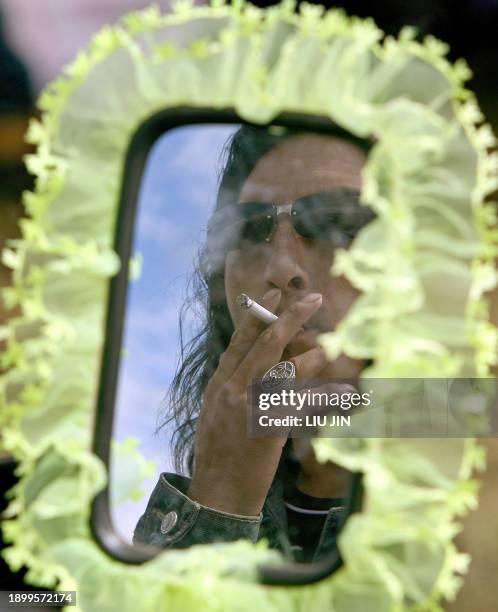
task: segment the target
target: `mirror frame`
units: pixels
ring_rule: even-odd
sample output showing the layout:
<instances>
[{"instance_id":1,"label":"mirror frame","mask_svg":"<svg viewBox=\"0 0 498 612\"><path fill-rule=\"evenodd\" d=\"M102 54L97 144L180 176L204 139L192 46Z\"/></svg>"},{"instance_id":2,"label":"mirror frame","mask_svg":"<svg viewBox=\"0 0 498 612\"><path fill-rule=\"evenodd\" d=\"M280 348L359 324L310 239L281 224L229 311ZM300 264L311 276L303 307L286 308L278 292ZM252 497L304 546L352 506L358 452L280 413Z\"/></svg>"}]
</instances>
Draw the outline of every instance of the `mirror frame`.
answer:
<instances>
[{"instance_id":1,"label":"mirror frame","mask_svg":"<svg viewBox=\"0 0 498 612\"><path fill-rule=\"evenodd\" d=\"M136 131L130 142L124 163L113 246L121 261L120 270L110 281L106 310L105 329L105 340L102 353L94 427L92 452L103 461L109 473L114 412L129 278L129 265L132 254L133 233L138 205L138 197L144 171L151 148L164 133L178 127L199 124L252 124L244 120L232 109L218 110L210 108L179 107L160 111L147 119ZM110 483L93 499L90 524L93 536L100 547L114 559L127 564L140 564L155 558L159 552L157 548L143 545L129 545L114 529L110 509ZM331 575L344 563L338 549L316 563L291 563L258 566L258 577L261 584L283 586L312 584ZM299 127L317 132L338 134L347 133L349 139L356 138L326 117L296 113L286 113L278 116L268 124L286 127ZM362 472L354 472L348 496L348 510L343 519L342 526L352 514L361 510L363 497Z\"/></svg>"}]
</instances>

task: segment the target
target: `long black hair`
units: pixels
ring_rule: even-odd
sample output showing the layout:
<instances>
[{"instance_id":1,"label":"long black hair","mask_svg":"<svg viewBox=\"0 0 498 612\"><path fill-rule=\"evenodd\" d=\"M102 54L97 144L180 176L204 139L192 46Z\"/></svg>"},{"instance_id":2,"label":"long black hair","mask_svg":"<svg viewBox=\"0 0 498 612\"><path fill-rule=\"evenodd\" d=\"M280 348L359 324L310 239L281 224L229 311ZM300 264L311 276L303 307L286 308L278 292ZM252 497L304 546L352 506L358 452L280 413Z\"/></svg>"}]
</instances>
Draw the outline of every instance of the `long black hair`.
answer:
<instances>
[{"instance_id":1,"label":"long black hair","mask_svg":"<svg viewBox=\"0 0 498 612\"><path fill-rule=\"evenodd\" d=\"M180 356L168 396L165 419L158 429L173 423L174 429L171 438L171 443L176 471L191 474L193 463L193 447L196 420L201 409L203 392L218 366L219 358L228 346L234 328L226 300L223 266L213 266L207 247L203 246L198 253L193 275L187 289L187 298L181 309L179 316L180 344ZM221 156L221 166L216 203L216 210L235 204L244 183L259 160L282 141L305 131L287 128L272 128L244 125L233 134L224 147ZM192 309L201 319L201 324L194 336L189 339L185 338L185 322L187 314ZM368 148L368 144L337 128L335 133L352 141L363 149Z\"/></svg>"}]
</instances>

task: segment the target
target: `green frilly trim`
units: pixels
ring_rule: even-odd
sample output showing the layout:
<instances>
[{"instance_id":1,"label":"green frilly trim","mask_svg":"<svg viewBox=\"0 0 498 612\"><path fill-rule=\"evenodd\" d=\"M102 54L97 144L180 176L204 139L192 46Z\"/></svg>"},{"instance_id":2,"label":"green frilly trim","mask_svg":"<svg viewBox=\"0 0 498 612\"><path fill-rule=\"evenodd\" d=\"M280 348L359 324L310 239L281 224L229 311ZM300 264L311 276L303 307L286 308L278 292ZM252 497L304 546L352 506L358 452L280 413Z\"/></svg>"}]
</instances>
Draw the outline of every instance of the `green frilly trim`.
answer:
<instances>
[{"instance_id":1,"label":"green frilly trim","mask_svg":"<svg viewBox=\"0 0 498 612\"><path fill-rule=\"evenodd\" d=\"M487 150L496 142L471 93L463 85L470 71L463 60L451 66L445 58L447 45L431 37L418 44L413 28L404 28L397 39L385 38L373 22L303 3L296 14L293 1L262 10L238 0L230 6L218 1L205 8L178 1L172 14L162 16L156 7L127 15L117 26L104 28L40 97L41 121L32 121L27 138L38 150L25 161L36 178L35 192L23 194L27 218L21 222L23 236L3 251L3 261L13 270L14 284L2 292L7 305L21 310L0 332L7 349L1 357L1 444L18 459L20 480L13 490L2 531L10 544L4 555L13 569L28 565L27 581L77 590L81 610L293 610L312 609L349 612L440 609L438 600L455 595L469 560L451 542L458 529L456 518L477 503L473 469L485 467L483 453L473 440L317 440L318 456L364 472L367 498L365 511L351 518L339 540L346 566L317 585L295 589L269 588L256 584L256 563L278 561L276 552L242 542L166 552L142 566L127 566L109 559L92 540L88 524L91 499L106 484L106 469L90 450L108 284L121 265L111 246L126 147L138 126L158 110L182 105L234 109L246 120L264 124L284 110L325 115L353 133L377 139L364 172L363 200L376 210L378 218L361 232L350 251L338 255L332 272L345 274L363 293L337 330L322 339L331 358L341 353L374 360L369 377L485 376L496 359L497 335L482 294L496 286L497 224L495 205L484 200L498 185L498 157Z\"/></svg>"}]
</instances>

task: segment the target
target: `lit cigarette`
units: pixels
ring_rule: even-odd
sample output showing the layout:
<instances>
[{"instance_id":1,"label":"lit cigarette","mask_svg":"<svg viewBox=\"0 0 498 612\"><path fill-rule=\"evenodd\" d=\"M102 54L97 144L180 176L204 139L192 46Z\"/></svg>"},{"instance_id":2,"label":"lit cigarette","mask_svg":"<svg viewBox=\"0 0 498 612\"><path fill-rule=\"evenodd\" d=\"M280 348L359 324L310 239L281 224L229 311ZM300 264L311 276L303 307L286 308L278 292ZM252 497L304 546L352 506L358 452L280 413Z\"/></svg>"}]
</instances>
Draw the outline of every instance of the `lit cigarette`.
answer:
<instances>
[{"instance_id":1,"label":"lit cigarette","mask_svg":"<svg viewBox=\"0 0 498 612\"><path fill-rule=\"evenodd\" d=\"M259 304L245 293L241 293L236 299L236 300L239 305L244 307L252 313L255 317L264 322L268 324L278 319L278 316L277 316Z\"/></svg>"}]
</instances>

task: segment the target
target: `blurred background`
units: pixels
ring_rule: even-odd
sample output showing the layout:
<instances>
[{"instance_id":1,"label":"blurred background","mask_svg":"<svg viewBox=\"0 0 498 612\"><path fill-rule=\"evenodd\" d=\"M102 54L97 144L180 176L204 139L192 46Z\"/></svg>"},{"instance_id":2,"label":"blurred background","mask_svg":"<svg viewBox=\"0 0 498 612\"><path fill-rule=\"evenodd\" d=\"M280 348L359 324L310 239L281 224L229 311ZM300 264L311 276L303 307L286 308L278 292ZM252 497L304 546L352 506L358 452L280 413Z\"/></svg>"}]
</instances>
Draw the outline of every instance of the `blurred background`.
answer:
<instances>
[{"instance_id":1,"label":"blurred background","mask_svg":"<svg viewBox=\"0 0 498 612\"><path fill-rule=\"evenodd\" d=\"M30 149L22 140L29 118L36 115L35 101L43 87L60 73L63 68L103 25L114 23L124 13L149 6L148 0L0 0L0 251L6 240L19 236L17 222L23 216L21 192L32 187L32 180L23 167L22 158ZM498 0L383 0L373 3L367 0L350 0L336 3L311 3L344 8L350 14L373 17L382 30L395 35L403 25L413 25L418 28L420 37L430 33L450 44L450 60L465 57L474 75L468 86L475 91L484 114L497 134L498 127ZM465 529L458 539L458 547L472 554L473 559L465 586L454 603L444 608L450 612L494 612L498 598L498 487L498 444L490 440L484 443L488 451L488 468L483 481L479 510L465 519ZM13 464L8 457L0 456L0 511L5 507L4 494L14 483ZM11 574L0 559L0 590L22 588L23 573ZM0 287L10 284L9 271L0 264ZM0 324L16 312L7 312L0 300ZM493 295L493 316L498 324L498 300ZM169 0L155 0L164 12L169 10ZM253 4L261 7L272 4L255 0Z\"/></svg>"}]
</instances>

